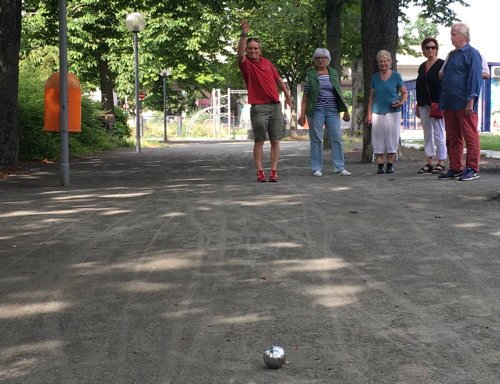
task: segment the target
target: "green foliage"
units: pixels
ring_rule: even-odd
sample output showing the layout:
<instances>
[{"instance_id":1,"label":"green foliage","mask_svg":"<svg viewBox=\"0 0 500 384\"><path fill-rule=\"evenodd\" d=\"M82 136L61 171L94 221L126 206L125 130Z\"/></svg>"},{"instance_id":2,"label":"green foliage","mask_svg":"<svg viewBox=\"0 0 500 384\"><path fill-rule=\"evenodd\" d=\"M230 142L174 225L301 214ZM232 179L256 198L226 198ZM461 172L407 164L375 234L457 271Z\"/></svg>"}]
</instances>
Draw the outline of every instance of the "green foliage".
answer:
<instances>
[{"instance_id":1,"label":"green foliage","mask_svg":"<svg viewBox=\"0 0 500 384\"><path fill-rule=\"evenodd\" d=\"M119 108L115 108L114 114L115 116L115 121L112 134L116 136L120 139L126 139L131 137L132 133L129 126L127 121L128 115L123 109Z\"/></svg>"},{"instance_id":2,"label":"green foliage","mask_svg":"<svg viewBox=\"0 0 500 384\"><path fill-rule=\"evenodd\" d=\"M95 89L110 81L121 99L133 99L134 85L134 69L132 35L125 27L126 14L139 10L146 18L146 27L139 35L139 57L141 90L148 93L151 107L162 107L162 86L160 70L170 67L173 71L168 84L169 103L174 111L193 106L184 102L195 98L200 89L223 88L242 88L243 84L235 63L235 45L239 31L240 18L248 19L252 28L251 32L262 38L264 55L273 61L282 75L293 85L302 81L307 68L312 64L310 58L313 49L326 43L325 0L174 0L170 1L144 0L137 4L122 0L67 0L68 40L68 61L70 71L76 74L86 89ZM39 65L52 71L59 65L53 54L58 51L57 14L58 5L56 0L24 0L22 48L21 56ZM342 49L345 63L361 55L360 19L362 3L358 0L342 0ZM400 0L401 19L406 8L417 5L423 7L424 13L435 24L448 24L454 20L454 12L447 8L453 3L465 4L465 0ZM182 89L188 96L176 96ZM109 73L102 72L104 67L109 67Z\"/></svg>"},{"instance_id":3,"label":"green foliage","mask_svg":"<svg viewBox=\"0 0 500 384\"><path fill-rule=\"evenodd\" d=\"M415 23L406 23L403 30L403 34L400 38L400 44L398 52L410 54L411 55L417 57L420 55L420 49L418 52L412 47L416 46L420 46L421 41L428 37L436 37L438 33L438 28L436 24L431 22L427 19L419 16L415 22Z\"/></svg>"},{"instance_id":4,"label":"green foliage","mask_svg":"<svg viewBox=\"0 0 500 384\"><path fill-rule=\"evenodd\" d=\"M259 5L259 9L253 10L246 15L251 27L250 33L261 38L263 55L271 60L276 66L278 70L287 80L292 85L297 84L304 79L307 69L312 66L312 52L319 46L326 46L326 38L325 7L322 1L314 0L300 0L292 2L285 0L276 0L272 2L262 0Z\"/></svg>"},{"instance_id":5,"label":"green foliage","mask_svg":"<svg viewBox=\"0 0 500 384\"><path fill-rule=\"evenodd\" d=\"M358 0L352 1L342 1L342 43L343 61L348 66L357 58L361 57L362 53L361 48L362 47L360 30L361 18L361 2Z\"/></svg>"},{"instance_id":6,"label":"green foliage","mask_svg":"<svg viewBox=\"0 0 500 384\"><path fill-rule=\"evenodd\" d=\"M358 103L363 103L368 101L369 100L365 100L365 97L363 92L361 92L357 94L356 99Z\"/></svg>"},{"instance_id":7,"label":"green foliage","mask_svg":"<svg viewBox=\"0 0 500 384\"><path fill-rule=\"evenodd\" d=\"M40 71L36 71L31 68L27 70L30 66L22 62L19 81L19 119L21 130L19 156L20 160L57 160L60 155L60 134L43 132L44 118L44 90L46 78ZM113 135L105 130L101 119L102 111L99 104L86 97L82 97L82 132L69 134L69 147L71 156L93 153L128 145L124 139L127 135ZM119 123L123 124L121 118Z\"/></svg>"},{"instance_id":8,"label":"green foliage","mask_svg":"<svg viewBox=\"0 0 500 384\"><path fill-rule=\"evenodd\" d=\"M348 106L352 106L352 91L349 91L345 90L341 93L343 93L343 96L346 101L348 105Z\"/></svg>"},{"instance_id":9,"label":"green foliage","mask_svg":"<svg viewBox=\"0 0 500 384\"><path fill-rule=\"evenodd\" d=\"M423 18L434 24L439 25L449 26L457 20L456 13L449 6L453 4L459 4L467 7L469 4L464 0L400 0L400 12L402 20L407 22L404 12L404 9L413 6L418 6L424 8L420 15Z\"/></svg>"}]
</instances>

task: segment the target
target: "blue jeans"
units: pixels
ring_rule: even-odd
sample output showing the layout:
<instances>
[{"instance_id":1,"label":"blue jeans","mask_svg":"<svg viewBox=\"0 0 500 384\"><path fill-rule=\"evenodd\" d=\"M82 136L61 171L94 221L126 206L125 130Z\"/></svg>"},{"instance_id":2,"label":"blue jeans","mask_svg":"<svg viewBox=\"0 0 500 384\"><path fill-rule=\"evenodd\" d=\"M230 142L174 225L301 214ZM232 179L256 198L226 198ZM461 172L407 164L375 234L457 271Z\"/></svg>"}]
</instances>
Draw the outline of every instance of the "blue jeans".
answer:
<instances>
[{"instance_id":1,"label":"blue jeans","mask_svg":"<svg viewBox=\"0 0 500 384\"><path fill-rule=\"evenodd\" d=\"M331 160L336 172L342 171L344 168L344 159L340 114L336 109L317 107L312 117L308 117L308 121L310 142L310 162L312 171L322 170L323 162L323 157L322 153L323 145L323 125L326 129L331 143Z\"/></svg>"}]
</instances>

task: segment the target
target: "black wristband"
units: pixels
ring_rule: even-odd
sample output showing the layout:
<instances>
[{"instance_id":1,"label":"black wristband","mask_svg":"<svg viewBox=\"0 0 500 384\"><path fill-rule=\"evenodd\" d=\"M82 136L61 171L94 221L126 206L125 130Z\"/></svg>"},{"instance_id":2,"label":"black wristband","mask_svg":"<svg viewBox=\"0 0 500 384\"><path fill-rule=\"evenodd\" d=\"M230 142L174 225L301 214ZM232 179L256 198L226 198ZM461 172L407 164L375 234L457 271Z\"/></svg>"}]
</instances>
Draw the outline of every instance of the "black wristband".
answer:
<instances>
[{"instance_id":1,"label":"black wristband","mask_svg":"<svg viewBox=\"0 0 500 384\"><path fill-rule=\"evenodd\" d=\"M240 36L241 37L248 37L248 33L246 33L242 32Z\"/></svg>"}]
</instances>

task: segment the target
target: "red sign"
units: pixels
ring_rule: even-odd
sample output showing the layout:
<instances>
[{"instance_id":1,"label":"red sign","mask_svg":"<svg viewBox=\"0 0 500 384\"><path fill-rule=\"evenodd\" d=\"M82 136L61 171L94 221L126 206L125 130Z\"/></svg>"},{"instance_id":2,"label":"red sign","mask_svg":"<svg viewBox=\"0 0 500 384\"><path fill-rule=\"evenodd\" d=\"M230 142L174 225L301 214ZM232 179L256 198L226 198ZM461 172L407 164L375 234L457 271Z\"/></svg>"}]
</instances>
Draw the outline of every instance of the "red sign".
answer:
<instances>
[{"instance_id":1,"label":"red sign","mask_svg":"<svg viewBox=\"0 0 500 384\"><path fill-rule=\"evenodd\" d=\"M145 96L146 98L146 93L144 92L139 92L139 98L140 100L144 100Z\"/></svg>"}]
</instances>

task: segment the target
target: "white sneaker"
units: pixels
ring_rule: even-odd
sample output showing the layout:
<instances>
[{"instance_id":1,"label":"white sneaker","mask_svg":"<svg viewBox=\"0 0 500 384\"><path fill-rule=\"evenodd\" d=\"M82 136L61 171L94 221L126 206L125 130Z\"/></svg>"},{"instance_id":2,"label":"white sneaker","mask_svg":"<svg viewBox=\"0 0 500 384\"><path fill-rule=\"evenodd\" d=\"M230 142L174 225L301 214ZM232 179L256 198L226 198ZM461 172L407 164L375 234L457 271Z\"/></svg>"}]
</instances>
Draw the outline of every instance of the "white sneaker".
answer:
<instances>
[{"instance_id":1,"label":"white sneaker","mask_svg":"<svg viewBox=\"0 0 500 384\"><path fill-rule=\"evenodd\" d=\"M319 177L323 176L322 172L320 170L316 170L313 174L315 176Z\"/></svg>"},{"instance_id":2,"label":"white sneaker","mask_svg":"<svg viewBox=\"0 0 500 384\"><path fill-rule=\"evenodd\" d=\"M350 176L351 174L351 173L344 169L345 170L343 170L336 172L337 175L342 176Z\"/></svg>"}]
</instances>

